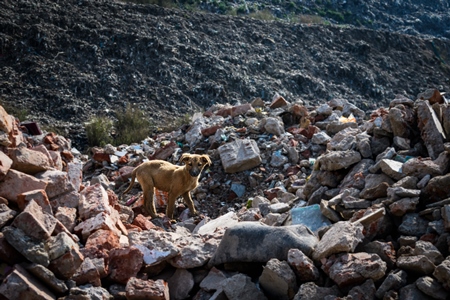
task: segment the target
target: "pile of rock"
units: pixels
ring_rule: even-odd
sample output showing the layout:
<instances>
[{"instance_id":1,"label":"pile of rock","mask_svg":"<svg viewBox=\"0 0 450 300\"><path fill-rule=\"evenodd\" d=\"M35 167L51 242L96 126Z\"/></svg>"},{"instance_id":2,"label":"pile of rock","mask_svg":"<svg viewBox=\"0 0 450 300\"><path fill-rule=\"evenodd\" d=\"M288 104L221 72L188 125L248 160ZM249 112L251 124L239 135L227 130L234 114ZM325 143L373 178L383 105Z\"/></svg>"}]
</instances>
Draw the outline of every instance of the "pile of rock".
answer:
<instances>
[{"instance_id":1,"label":"pile of rock","mask_svg":"<svg viewBox=\"0 0 450 300\"><path fill-rule=\"evenodd\" d=\"M416 102L400 96L392 101L390 107L377 109L367 118L365 113L345 100L335 99L316 107L305 107L301 102L291 103L277 95L270 104L258 99L243 105L216 105L203 114L194 115L191 125L174 132L161 134L138 145L94 148L90 159L78 153L65 138L54 134L33 135L25 133L14 118L0 108L0 177L0 260L0 298L13 299L267 299L447 299L450 292L450 176L450 146L447 138L450 134L450 108L442 94L434 89L418 95ZM193 192L196 206L204 215L202 220L190 218L183 204L178 205L178 224L171 224L167 218L153 219L143 216L138 185L132 197L119 200L118 195L127 186L132 168L147 159L164 159L176 163L182 152L209 153L214 163L202 176L199 188ZM157 193L158 208L163 211L165 193Z\"/></svg>"}]
</instances>

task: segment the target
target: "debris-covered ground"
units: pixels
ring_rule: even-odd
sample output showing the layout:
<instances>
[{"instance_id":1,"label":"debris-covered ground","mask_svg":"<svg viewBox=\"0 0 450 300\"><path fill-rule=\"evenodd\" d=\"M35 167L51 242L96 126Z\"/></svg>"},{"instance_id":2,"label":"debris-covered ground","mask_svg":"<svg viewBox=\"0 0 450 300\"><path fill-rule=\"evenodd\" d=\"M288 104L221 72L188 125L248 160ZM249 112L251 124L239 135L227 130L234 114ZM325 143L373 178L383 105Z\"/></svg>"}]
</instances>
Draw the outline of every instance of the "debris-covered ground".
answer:
<instances>
[{"instance_id":1,"label":"debris-covered ground","mask_svg":"<svg viewBox=\"0 0 450 300\"><path fill-rule=\"evenodd\" d=\"M109 1L67 0L7 0L0 3L0 101L43 126L52 127L71 140L75 147L82 151L86 150L86 137L83 124L95 115L113 116L113 111L124 107L128 103L135 104L147 113L149 118L158 124L168 124L185 115L204 110L215 104L252 102L257 96L268 102L277 93L292 101L301 100L306 104L316 105L340 96L366 111L387 105L398 93L413 99L423 88L450 89L449 72L450 45L447 38L419 35L415 36L382 30L376 31L348 26L308 24L283 22L266 22L249 18L226 16ZM421 20L421 26L410 26L427 33L426 24L442 26L441 35L450 24L445 17L449 10L429 11L426 5L403 1L388 13L398 12L398 17L379 14L389 26L383 28L406 28L401 15L407 11ZM380 10L381 1L364 1L364 5L354 4L356 17L360 8L368 16ZM445 8L447 1L432 1L440 3L435 6ZM423 15L435 20L427 23Z\"/></svg>"},{"instance_id":2,"label":"debris-covered ground","mask_svg":"<svg viewBox=\"0 0 450 300\"><path fill-rule=\"evenodd\" d=\"M0 299L297 299L448 299L450 292L450 172L450 109L444 94L435 89L427 89L413 99L398 95L387 106L371 111L369 115L344 99L336 98L316 106L290 101L279 95L267 103L259 99L240 105L215 105L202 114L195 115L192 123L181 130L159 135L140 144L94 148L90 157L80 154L64 136L51 133L33 136L22 132L16 119L2 110L1 119L0 240ZM184 152L210 155L213 164L202 173L199 187L191 193L201 216L191 217L187 208L180 202L177 206L175 224L164 216L164 193L155 193L160 218L149 218L143 212L139 184L122 199L122 192L129 183L131 170L145 160L162 159L175 163Z\"/></svg>"}]
</instances>

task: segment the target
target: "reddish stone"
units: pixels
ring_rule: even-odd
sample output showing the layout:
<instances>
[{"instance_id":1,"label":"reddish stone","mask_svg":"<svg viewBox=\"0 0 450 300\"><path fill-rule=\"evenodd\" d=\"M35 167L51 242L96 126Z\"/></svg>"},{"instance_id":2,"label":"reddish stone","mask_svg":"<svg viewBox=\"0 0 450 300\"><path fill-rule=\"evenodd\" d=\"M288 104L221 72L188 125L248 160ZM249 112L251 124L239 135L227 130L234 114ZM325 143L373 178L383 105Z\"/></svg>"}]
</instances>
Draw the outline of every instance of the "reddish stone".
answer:
<instances>
[{"instance_id":1,"label":"reddish stone","mask_svg":"<svg viewBox=\"0 0 450 300\"><path fill-rule=\"evenodd\" d=\"M110 250L109 255L108 267L109 269L109 277L114 281L119 283L126 284L131 277L135 277L140 270L143 264L143 253L138 249L134 247L130 247L128 248L117 248Z\"/></svg>"},{"instance_id":2,"label":"reddish stone","mask_svg":"<svg viewBox=\"0 0 450 300\"><path fill-rule=\"evenodd\" d=\"M253 111L254 110L250 103L245 103L247 104L238 105L231 108L231 115L232 117L236 117L236 116L245 114L249 111Z\"/></svg>"},{"instance_id":3,"label":"reddish stone","mask_svg":"<svg viewBox=\"0 0 450 300\"><path fill-rule=\"evenodd\" d=\"M277 96L279 97L274 97L274 98L269 106L272 109L274 109L282 107L287 105L289 103L281 96Z\"/></svg>"},{"instance_id":4,"label":"reddish stone","mask_svg":"<svg viewBox=\"0 0 450 300\"><path fill-rule=\"evenodd\" d=\"M130 178L131 178L132 171L136 168L132 166L123 166L125 167L121 167L118 171L119 176L118 177L116 180L120 180L121 182L125 182Z\"/></svg>"},{"instance_id":5,"label":"reddish stone","mask_svg":"<svg viewBox=\"0 0 450 300\"><path fill-rule=\"evenodd\" d=\"M0 151L0 180L2 180L6 175L11 167L13 162L5 153Z\"/></svg>"},{"instance_id":6,"label":"reddish stone","mask_svg":"<svg viewBox=\"0 0 450 300\"><path fill-rule=\"evenodd\" d=\"M305 117L309 115L308 109L305 106L297 104L294 104L291 109L293 115L300 117Z\"/></svg>"},{"instance_id":7,"label":"reddish stone","mask_svg":"<svg viewBox=\"0 0 450 300\"><path fill-rule=\"evenodd\" d=\"M44 213L41 207L33 200L26 206L24 211L21 213L14 219L13 224L16 228L20 228L26 235L33 237L39 240L47 240L52 234L55 228L57 221L53 216L48 214Z\"/></svg>"},{"instance_id":8,"label":"reddish stone","mask_svg":"<svg viewBox=\"0 0 450 300\"><path fill-rule=\"evenodd\" d=\"M168 144L161 148L157 149L153 155L148 157L150 158L148 159L152 160L156 159L165 160L173 154L178 147L178 145L174 142L172 141L168 143Z\"/></svg>"},{"instance_id":9,"label":"reddish stone","mask_svg":"<svg viewBox=\"0 0 450 300\"><path fill-rule=\"evenodd\" d=\"M19 209L23 211L30 201L33 200L41 207L42 207L43 211L47 212L52 215L53 215L53 211L48 198L46 191L42 189L38 189L40 190L33 190L17 195L17 202Z\"/></svg>"},{"instance_id":10,"label":"reddish stone","mask_svg":"<svg viewBox=\"0 0 450 300\"><path fill-rule=\"evenodd\" d=\"M60 207L63 207L78 208L80 200L80 193L79 193L75 191L71 191L71 192L60 195L55 198L51 199L50 203L54 212L55 211Z\"/></svg>"},{"instance_id":11,"label":"reddish stone","mask_svg":"<svg viewBox=\"0 0 450 300\"><path fill-rule=\"evenodd\" d=\"M118 159L117 163L122 165L127 164L129 163L129 159L127 154L122 156Z\"/></svg>"},{"instance_id":12,"label":"reddish stone","mask_svg":"<svg viewBox=\"0 0 450 300\"><path fill-rule=\"evenodd\" d=\"M208 137L215 134L218 129L222 127L221 125L215 125L207 128L205 128L201 130L201 134L206 137Z\"/></svg>"},{"instance_id":13,"label":"reddish stone","mask_svg":"<svg viewBox=\"0 0 450 300\"><path fill-rule=\"evenodd\" d=\"M156 228L157 226L155 225L149 220L141 214L140 214L136 216L132 223L134 225L139 227L144 230L147 230Z\"/></svg>"},{"instance_id":14,"label":"reddish stone","mask_svg":"<svg viewBox=\"0 0 450 300\"><path fill-rule=\"evenodd\" d=\"M12 202L17 203L17 195L24 193L31 190L42 189L46 189L48 183L33 176L28 175L24 173L12 169L11 168L1 183L0 181L0 196L5 198Z\"/></svg>"},{"instance_id":15,"label":"reddish stone","mask_svg":"<svg viewBox=\"0 0 450 300\"><path fill-rule=\"evenodd\" d=\"M170 298L168 283L160 279L155 281L153 280L143 280L133 277L127 282L126 289L126 296L127 300L139 300L143 299L156 300L169 300Z\"/></svg>"},{"instance_id":16,"label":"reddish stone","mask_svg":"<svg viewBox=\"0 0 450 300\"><path fill-rule=\"evenodd\" d=\"M57 143L57 141L58 137L57 137L56 133L52 132L50 133L48 133L43 139L43 143L46 144L47 144L47 148L54 151L58 151L60 147Z\"/></svg>"},{"instance_id":17,"label":"reddish stone","mask_svg":"<svg viewBox=\"0 0 450 300\"><path fill-rule=\"evenodd\" d=\"M109 251L105 250L107 249L102 249L102 250L96 247L84 247L80 249L80 252L85 258L88 257L92 259L98 259L100 258L104 260L104 261L108 261L109 259Z\"/></svg>"},{"instance_id":18,"label":"reddish stone","mask_svg":"<svg viewBox=\"0 0 450 300\"><path fill-rule=\"evenodd\" d=\"M49 150L49 153L51 157L52 163L53 161L54 168L60 171L64 170L63 169L64 164L63 163L60 152L58 151Z\"/></svg>"},{"instance_id":19,"label":"reddish stone","mask_svg":"<svg viewBox=\"0 0 450 300\"><path fill-rule=\"evenodd\" d=\"M71 161L73 161L74 157L74 155L68 150L64 150L60 152L61 155L63 159L70 162Z\"/></svg>"},{"instance_id":20,"label":"reddish stone","mask_svg":"<svg viewBox=\"0 0 450 300\"><path fill-rule=\"evenodd\" d=\"M309 139L311 139L314 134L320 132L320 129L315 126L311 125L310 125L306 128L302 128L300 129L300 133Z\"/></svg>"},{"instance_id":21,"label":"reddish stone","mask_svg":"<svg viewBox=\"0 0 450 300\"><path fill-rule=\"evenodd\" d=\"M103 212L102 212L93 217L88 219L84 221L77 225L74 229L75 232L80 233L83 239L87 239L94 231L102 229L113 231L117 236L121 236L121 232L116 228L115 223L109 215Z\"/></svg>"},{"instance_id":22,"label":"reddish stone","mask_svg":"<svg viewBox=\"0 0 450 300\"><path fill-rule=\"evenodd\" d=\"M103 212L110 214L112 208L109 204L109 200L108 195L106 191L100 183L86 187L80 194L81 195L78 210L79 208L79 215L82 220L86 220L90 218L95 217L98 213Z\"/></svg>"},{"instance_id":23,"label":"reddish stone","mask_svg":"<svg viewBox=\"0 0 450 300\"><path fill-rule=\"evenodd\" d=\"M76 224L77 210L76 208L64 207L58 207L55 213L55 218L59 220L67 229L70 232L72 232Z\"/></svg>"},{"instance_id":24,"label":"reddish stone","mask_svg":"<svg viewBox=\"0 0 450 300\"><path fill-rule=\"evenodd\" d=\"M110 155L106 153L97 152L92 155L92 159L99 162L106 162L111 163L110 156Z\"/></svg>"},{"instance_id":25,"label":"reddish stone","mask_svg":"<svg viewBox=\"0 0 450 300\"><path fill-rule=\"evenodd\" d=\"M13 121L11 117L1 105L0 107L0 130L1 130L8 134L13 130Z\"/></svg>"},{"instance_id":26,"label":"reddish stone","mask_svg":"<svg viewBox=\"0 0 450 300\"><path fill-rule=\"evenodd\" d=\"M107 249L105 250L110 250L114 248L118 248L120 247L119 236L115 233L109 230L101 229L99 229L92 234L88 237L86 242L85 247L96 247L100 250Z\"/></svg>"},{"instance_id":27,"label":"reddish stone","mask_svg":"<svg viewBox=\"0 0 450 300\"><path fill-rule=\"evenodd\" d=\"M232 111L232 107L224 107L220 109L216 112L216 116L217 115L221 116L225 118L231 115Z\"/></svg>"}]
</instances>

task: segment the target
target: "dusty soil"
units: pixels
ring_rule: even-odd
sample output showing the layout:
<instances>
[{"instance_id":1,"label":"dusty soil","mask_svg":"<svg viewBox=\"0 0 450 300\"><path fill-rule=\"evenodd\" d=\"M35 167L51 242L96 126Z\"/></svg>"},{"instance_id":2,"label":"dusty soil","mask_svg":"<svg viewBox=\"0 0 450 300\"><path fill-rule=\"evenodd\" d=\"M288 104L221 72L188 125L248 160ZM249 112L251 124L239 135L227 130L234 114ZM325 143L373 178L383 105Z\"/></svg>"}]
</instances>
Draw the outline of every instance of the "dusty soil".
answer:
<instances>
[{"instance_id":1,"label":"dusty soil","mask_svg":"<svg viewBox=\"0 0 450 300\"><path fill-rule=\"evenodd\" d=\"M347 99L366 111L386 105L399 93L414 99L418 93L430 87L448 92L450 85L450 41L446 38L427 35L410 35L382 30L374 30L349 26L296 24L169 9L151 5L128 4L112 1L63 0L5 0L0 3L0 103L18 110L26 110L27 118L59 129L61 134L68 137L78 149L85 149L86 141L83 123L95 115L112 115L112 111L132 102L148 112L148 117L158 124L166 124L189 113L205 109L216 103L231 103L248 102L259 96L268 101L277 93L292 101L301 99L307 104L314 104L338 97Z\"/></svg>"}]
</instances>

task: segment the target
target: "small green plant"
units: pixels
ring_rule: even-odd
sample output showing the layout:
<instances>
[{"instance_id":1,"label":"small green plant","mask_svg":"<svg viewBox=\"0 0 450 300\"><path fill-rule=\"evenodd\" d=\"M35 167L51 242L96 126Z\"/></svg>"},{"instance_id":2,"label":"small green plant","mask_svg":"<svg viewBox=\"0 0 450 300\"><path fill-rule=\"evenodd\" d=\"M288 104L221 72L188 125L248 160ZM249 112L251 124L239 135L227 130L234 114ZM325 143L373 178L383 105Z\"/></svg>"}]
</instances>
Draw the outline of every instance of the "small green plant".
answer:
<instances>
[{"instance_id":1,"label":"small green plant","mask_svg":"<svg viewBox=\"0 0 450 300\"><path fill-rule=\"evenodd\" d=\"M144 111L138 108L129 105L122 111L116 111L116 117L117 121L114 123L115 131L114 142L116 145L125 144L130 144L134 142L139 142L147 138L151 131L151 123L148 118L146 118Z\"/></svg>"},{"instance_id":2,"label":"small green plant","mask_svg":"<svg viewBox=\"0 0 450 300\"><path fill-rule=\"evenodd\" d=\"M261 11L256 11L249 14L249 17L265 21L269 21L276 20L276 17L272 15L272 13L268 10L259 10Z\"/></svg>"},{"instance_id":3,"label":"small green plant","mask_svg":"<svg viewBox=\"0 0 450 300\"><path fill-rule=\"evenodd\" d=\"M4 104L2 100L0 103L0 104L5 110L8 114L13 116L21 121L25 121L29 114L29 110L24 108L21 108L5 103Z\"/></svg>"},{"instance_id":4,"label":"small green plant","mask_svg":"<svg viewBox=\"0 0 450 300\"><path fill-rule=\"evenodd\" d=\"M113 126L113 122L109 118L105 117L94 117L91 121L85 124L85 128L87 136L88 144L90 147L97 146L103 146L107 144L112 143L112 138L111 134Z\"/></svg>"},{"instance_id":5,"label":"small green plant","mask_svg":"<svg viewBox=\"0 0 450 300\"><path fill-rule=\"evenodd\" d=\"M297 17L292 19L293 21L297 23L310 24L324 24L324 20L321 16L313 15L298 15Z\"/></svg>"}]
</instances>

